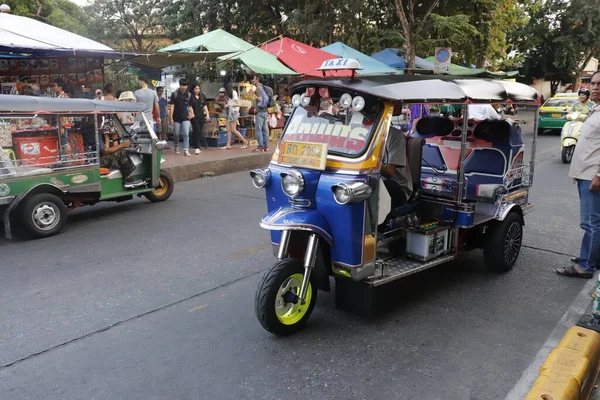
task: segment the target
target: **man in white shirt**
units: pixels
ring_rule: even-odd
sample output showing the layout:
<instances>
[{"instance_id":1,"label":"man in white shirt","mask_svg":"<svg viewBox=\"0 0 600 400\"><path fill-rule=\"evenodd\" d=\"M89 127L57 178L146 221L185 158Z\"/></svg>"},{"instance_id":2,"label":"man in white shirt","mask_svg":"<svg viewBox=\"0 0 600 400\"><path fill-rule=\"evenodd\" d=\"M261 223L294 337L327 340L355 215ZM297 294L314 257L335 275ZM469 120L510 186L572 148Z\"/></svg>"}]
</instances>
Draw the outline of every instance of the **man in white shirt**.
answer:
<instances>
[{"instance_id":1,"label":"man in white shirt","mask_svg":"<svg viewBox=\"0 0 600 400\"><path fill-rule=\"evenodd\" d=\"M490 119L497 120L503 119L491 105L487 104L468 104L468 115L469 119L473 119L481 121Z\"/></svg>"},{"instance_id":2,"label":"man in white shirt","mask_svg":"<svg viewBox=\"0 0 600 400\"><path fill-rule=\"evenodd\" d=\"M575 264L555 270L559 275L591 279L600 261L600 107L594 107L581 128L579 139L573 155L569 176L574 179L578 187L580 200L581 228L585 231L583 239L579 258L573 260ZM592 77L590 85L594 102L600 101L600 72L596 72ZM600 318L600 307L597 299L594 303L594 314ZM597 288L597 296L600 295L600 288Z\"/></svg>"}]
</instances>

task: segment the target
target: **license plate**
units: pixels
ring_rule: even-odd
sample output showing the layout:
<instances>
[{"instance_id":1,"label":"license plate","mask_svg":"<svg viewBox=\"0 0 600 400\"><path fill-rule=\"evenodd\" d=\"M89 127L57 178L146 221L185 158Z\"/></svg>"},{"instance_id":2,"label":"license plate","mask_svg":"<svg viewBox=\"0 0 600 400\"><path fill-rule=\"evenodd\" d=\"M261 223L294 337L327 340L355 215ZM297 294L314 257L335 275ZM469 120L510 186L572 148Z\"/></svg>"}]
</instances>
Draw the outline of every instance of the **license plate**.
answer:
<instances>
[{"instance_id":1,"label":"license plate","mask_svg":"<svg viewBox=\"0 0 600 400\"><path fill-rule=\"evenodd\" d=\"M319 143L317 144L291 141L282 141L279 153L279 163L298 167L321 170L325 169L327 154L327 145L324 143Z\"/></svg>"},{"instance_id":2,"label":"license plate","mask_svg":"<svg viewBox=\"0 0 600 400\"><path fill-rule=\"evenodd\" d=\"M553 118L561 118L562 116L562 114L558 113L552 113L551 116Z\"/></svg>"}]
</instances>

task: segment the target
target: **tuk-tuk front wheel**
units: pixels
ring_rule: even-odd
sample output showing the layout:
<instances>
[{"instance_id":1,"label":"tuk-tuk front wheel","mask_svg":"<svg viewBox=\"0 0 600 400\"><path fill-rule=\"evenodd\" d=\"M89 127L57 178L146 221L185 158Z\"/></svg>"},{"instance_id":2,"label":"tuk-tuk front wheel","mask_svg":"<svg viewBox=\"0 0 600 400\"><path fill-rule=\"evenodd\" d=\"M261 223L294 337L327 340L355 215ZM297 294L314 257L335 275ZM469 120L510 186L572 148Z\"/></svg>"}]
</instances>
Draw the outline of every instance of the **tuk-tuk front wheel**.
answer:
<instances>
[{"instance_id":1,"label":"tuk-tuk front wheel","mask_svg":"<svg viewBox=\"0 0 600 400\"><path fill-rule=\"evenodd\" d=\"M144 194L145 197L152 202L161 202L166 200L172 195L174 188L174 183L173 179L169 173L165 171L161 171L159 180L160 182L160 186L152 191Z\"/></svg>"},{"instance_id":2,"label":"tuk-tuk front wheel","mask_svg":"<svg viewBox=\"0 0 600 400\"><path fill-rule=\"evenodd\" d=\"M27 198L24 202L21 209L21 221L25 230L31 237L38 238L42 238L52 236L60 232L66 223L67 213L67 209L63 201L58 197L49 193L40 193Z\"/></svg>"},{"instance_id":3,"label":"tuk-tuk front wheel","mask_svg":"<svg viewBox=\"0 0 600 400\"><path fill-rule=\"evenodd\" d=\"M564 164L568 164L571 163L575 149L575 146L568 146L563 148L561 152L561 159Z\"/></svg>"},{"instance_id":4,"label":"tuk-tuk front wheel","mask_svg":"<svg viewBox=\"0 0 600 400\"><path fill-rule=\"evenodd\" d=\"M317 299L317 289L314 274L311 274L304 303L300 301L299 296L304 274L304 269L302 260L291 258L278 261L264 276L258 287L255 300L255 309L256 315L263 328L272 333L281 336L288 335L300 329L310 317Z\"/></svg>"},{"instance_id":5,"label":"tuk-tuk front wheel","mask_svg":"<svg viewBox=\"0 0 600 400\"><path fill-rule=\"evenodd\" d=\"M517 260L521 250L523 235L523 221L521 216L514 212L510 212L503 221L498 221L493 224L485 237L484 252L484 257L487 268L493 272L506 272L512 269Z\"/></svg>"}]
</instances>

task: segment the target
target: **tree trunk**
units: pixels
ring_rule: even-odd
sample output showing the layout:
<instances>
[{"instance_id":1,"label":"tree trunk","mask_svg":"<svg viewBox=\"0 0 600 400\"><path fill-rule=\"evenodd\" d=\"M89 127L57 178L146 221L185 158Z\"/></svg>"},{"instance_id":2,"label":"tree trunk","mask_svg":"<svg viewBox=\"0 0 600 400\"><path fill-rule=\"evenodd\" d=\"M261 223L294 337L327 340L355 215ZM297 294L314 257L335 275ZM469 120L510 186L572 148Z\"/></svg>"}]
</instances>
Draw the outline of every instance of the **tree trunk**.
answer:
<instances>
[{"instance_id":1,"label":"tree trunk","mask_svg":"<svg viewBox=\"0 0 600 400\"><path fill-rule=\"evenodd\" d=\"M558 87L560 83L560 81L551 81L551 97L553 97L556 93L558 89Z\"/></svg>"}]
</instances>

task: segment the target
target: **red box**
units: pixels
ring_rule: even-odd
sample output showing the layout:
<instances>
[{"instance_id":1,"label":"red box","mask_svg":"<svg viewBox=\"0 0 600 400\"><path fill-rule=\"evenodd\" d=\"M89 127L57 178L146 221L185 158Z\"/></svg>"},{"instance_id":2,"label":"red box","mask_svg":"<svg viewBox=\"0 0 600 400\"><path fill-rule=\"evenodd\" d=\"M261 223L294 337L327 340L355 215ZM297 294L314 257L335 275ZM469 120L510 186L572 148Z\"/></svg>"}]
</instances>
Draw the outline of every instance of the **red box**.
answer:
<instances>
[{"instance_id":1,"label":"red box","mask_svg":"<svg viewBox=\"0 0 600 400\"><path fill-rule=\"evenodd\" d=\"M59 154L58 147L58 138L54 136L55 137L13 137L13 146L17 159L21 161L23 165L34 165L42 167L46 167L57 162Z\"/></svg>"}]
</instances>

